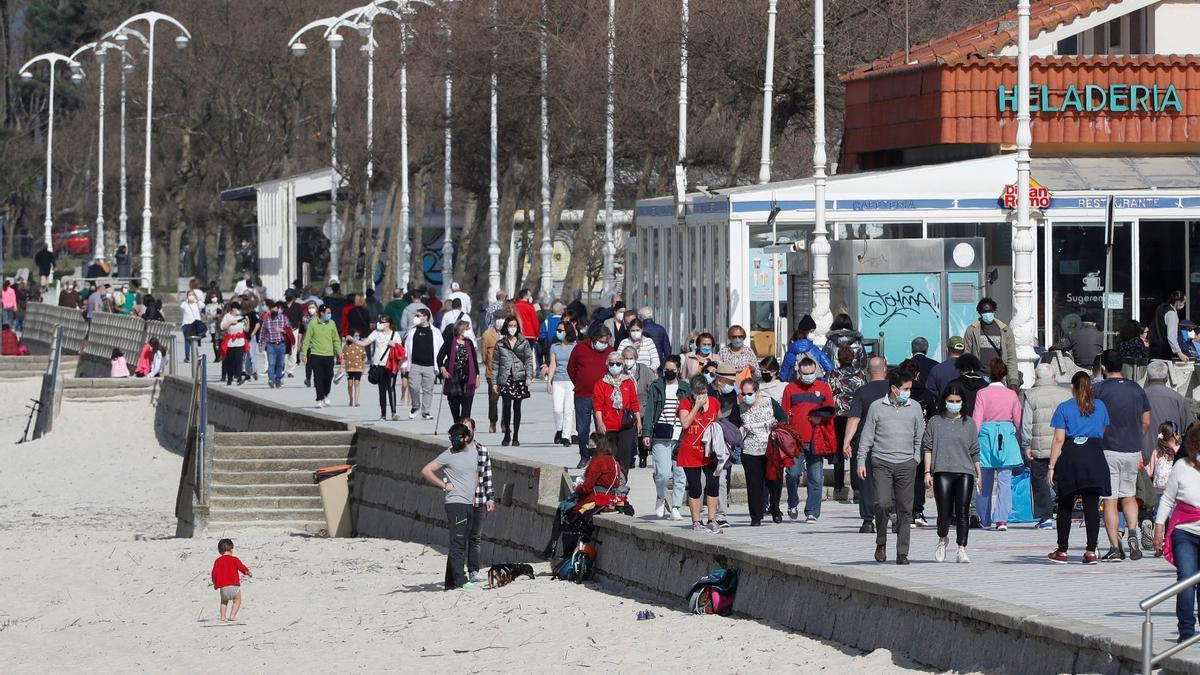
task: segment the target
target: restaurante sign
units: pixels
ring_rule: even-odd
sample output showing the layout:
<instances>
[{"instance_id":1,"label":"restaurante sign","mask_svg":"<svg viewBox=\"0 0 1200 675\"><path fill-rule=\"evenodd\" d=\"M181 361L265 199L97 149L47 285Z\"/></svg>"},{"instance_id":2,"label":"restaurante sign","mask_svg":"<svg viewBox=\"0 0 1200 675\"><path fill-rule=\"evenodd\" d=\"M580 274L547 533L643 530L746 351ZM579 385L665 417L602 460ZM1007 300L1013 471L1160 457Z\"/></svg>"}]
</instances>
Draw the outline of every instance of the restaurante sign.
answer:
<instances>
[{"instance_id":1,"label":"restaurante sign","mask_svg":"<svg viewBox=\"0 0 1200 675\"><path fill-rule=\"evenodd\" d=\"M1182 112L1183 108L1179 95L1174 85L1168 85L1165 89L1158 86L1119 84L1105 86L1091 84L1081 87L1069 84L1065 90L1051 90L1047 85L1030 85L1030 112L1102 112L1122 113L1131 112ZM1017 91L1015 86L1010 88L1001 85L998 89L997 105L1000 112L1017 111Z\"/></svg>"}]
</instances>

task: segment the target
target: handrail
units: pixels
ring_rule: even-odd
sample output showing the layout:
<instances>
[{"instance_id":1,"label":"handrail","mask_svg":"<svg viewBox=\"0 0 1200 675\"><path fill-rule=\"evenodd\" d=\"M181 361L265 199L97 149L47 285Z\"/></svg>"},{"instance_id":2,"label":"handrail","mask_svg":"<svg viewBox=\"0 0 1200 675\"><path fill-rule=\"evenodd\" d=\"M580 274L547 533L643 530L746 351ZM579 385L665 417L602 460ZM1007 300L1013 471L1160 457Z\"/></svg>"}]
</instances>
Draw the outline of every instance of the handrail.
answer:
<instances>
[{"instance_id":1,"label":"handrail","mask_svg":"<svg viewBox=\"0 0 1200 675\"><path fill-rule=\"evenodd\" d=\"M1140 601L1139 607L1145 612L1145 616L1142 627L1142 671L1144 675L1151 675L1156 664L1200 641L1200 634L1195 635L1177 644L1157 655L1153 654L1153 638L1152 609L1163 602L1184 592L1192 590L1195 586L1200 585L1200 572Z\"/></svg>"},{"instance_id":2,"label":"handrail","mask_svg":"<svg viewBox=\"0 0 1200 675\"><path fill-rule=\"evenodd\" d=\"M207 371L207 355L201 355L199 359L198 379L199 383L198 410L196 445L196 482L195 491L198 503L204 505L208 504L211 460L208 455L208 440L207 436L208 420L207 396L208 392Z\"/></svg>"}]
</instances>

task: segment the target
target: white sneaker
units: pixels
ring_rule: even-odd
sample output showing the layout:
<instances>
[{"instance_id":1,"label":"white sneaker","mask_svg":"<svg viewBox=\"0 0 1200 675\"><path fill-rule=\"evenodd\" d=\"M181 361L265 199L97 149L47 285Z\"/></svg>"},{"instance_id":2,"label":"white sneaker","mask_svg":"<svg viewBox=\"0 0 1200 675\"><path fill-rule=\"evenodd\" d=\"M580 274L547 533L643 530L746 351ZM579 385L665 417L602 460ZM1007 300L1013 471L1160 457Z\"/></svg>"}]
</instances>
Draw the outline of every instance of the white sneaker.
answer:
<instances>
[{"instance_id":1,"label":"white sneaker","mask_svg":"<svg viewBox=\"0 0 1200 675\"><path fill-rule=\"evenodd\" d=\"M940 563L945 561L947 548L948 544L948 540L944 538L938 540L938 542L935 548L934 555L934 560Z\"/></svg>"},{"instance_id":2,"label":"white sneaker","mask_svg":"<svg viewBox=\"0 0 1200 675\"><path fill-rule=\"evenodd\" d=\"M683 519L678 508L672 507L670 517L671 521L679 521Z\"/></svg>"},{"instance_id":3,"label":"white sneaker","mask_svg":"<svg viewBox=\"0 0 1200 675\"><path fill-rule=\"evenodd\" d=\"M409 413L408 418L411 420L416 418L416 413L417 413L416 409L412 409Z\"/></svg>"},{"instance_id":4,"label":"white sneaker","mask_svg":"<svg viewBox=\"0 0 1200 675\"><path fill-rule=\"evenodd\" d=\"M328 400L328 398L321 400L321 407L324 408L329 406L330 404Z\"/></svg>"},{"instance_id":5,"label":"white sneaker","mask_svg":"<svg viewBox=\"0 0 1200 675\"><path fill-rule=\"evenodd\" d=\"M963 547L958 547L956 555L956 563L969 563L970 561L966 549Z\"/></svg>"},{"instance_id":6,"label":"white sneaker","mask_svg":"<svg viewBox=\"0 0 1200 675\"><path fill-rule=\"evenodd\" d=\"M666 506L665 502L656 499L656 516L661 519L666 516Z\"/></svg>"},{"instance_id":7,"label":"white sneaker","mask_svg":"<svg viewBox=\"0 0 1200 675\"><path fill-rule=\"evenodd\" d=\"M469 581L475 583L485 583L488 578L479 571L474 571L469 573L468 578Z\"/></svg>"},{"instance_id":8,"label":"white sneaker","mask_svg":"<svg viewBox=\"0 0 1200 675\"><path fill-rule=\"evenodd\" d=\"M817 517L810 515L806 516L804 523L809 524L816 524L818 521Z\"/></svg>"}]
</instances>

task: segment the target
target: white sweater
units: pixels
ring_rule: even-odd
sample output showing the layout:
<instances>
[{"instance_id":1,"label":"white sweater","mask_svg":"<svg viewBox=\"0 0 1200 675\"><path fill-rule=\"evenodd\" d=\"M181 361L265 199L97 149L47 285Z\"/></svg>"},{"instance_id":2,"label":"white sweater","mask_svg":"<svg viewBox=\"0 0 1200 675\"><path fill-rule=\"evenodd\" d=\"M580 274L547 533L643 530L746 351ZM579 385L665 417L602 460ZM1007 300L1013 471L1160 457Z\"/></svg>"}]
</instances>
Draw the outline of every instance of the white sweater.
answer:
<instances>
[{"instance_id":1,"label":"white sweater","mask_svg":"<svg viewBox=\"0 0 1200 675\"><path fill-rule=\"evenodd\" d=\"M1164 491L1160 496L1155 520L1156 524L1165 524L1177 502L1183 502L1195 506L1200 506L1200 471L1193 467L1190 462L1185 459L1176 462L1171 471ZM1187 532L1200 535L1200 521L1178 526Z\"/></svg>"}]
</instances>

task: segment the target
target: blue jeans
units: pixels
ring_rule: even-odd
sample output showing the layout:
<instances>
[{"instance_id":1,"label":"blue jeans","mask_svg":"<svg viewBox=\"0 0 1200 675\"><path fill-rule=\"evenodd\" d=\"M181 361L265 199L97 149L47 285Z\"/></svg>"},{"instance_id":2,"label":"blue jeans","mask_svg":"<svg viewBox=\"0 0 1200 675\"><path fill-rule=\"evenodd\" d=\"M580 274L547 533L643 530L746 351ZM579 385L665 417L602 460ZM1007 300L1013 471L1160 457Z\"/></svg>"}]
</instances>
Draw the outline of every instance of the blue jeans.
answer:
<instances>
[{"instance_id":1,"label":"blue jeans","mask_svg":"<svg viewBox=\"0 0 1200 675\"><path fill-rule=\"evenodd\" d=\"M811 452L811 443L805 449L802 462L798 460L791 467L786 470L785 479L788 496L788 509L792 510L797 508L799 504L798 487L801 474L806 474L806 487L807 491L804 510L805 516L820 517L824 474L824 458Z\"/></svg>"},{"instance_id":2,"label":"blue jeans","mask_svg":"<svg viewBox=\"0 0 1200 675\"><path fill-rule=\"evenodd\" d=\"M1012 501L1011 490L1012 469L996 469L982 468L976 504L976 511L983 527L988 528L992 523L993 511L991 507L991 499L994 486L998 483L998 490L994 512L995 522L1007 522L1010 514Z\"/></svg>"},{"instance_id":3,"label":"blue jeans","mask_svg":"<svg viewBox=\"0 0 1200 675\"><path fill-rule=\"evenodd\" d=\"M653 439L652 444L652 461L657 500L667 502L667 494L668 478L673 478L672 498L668 505L676 508L682 508L686 487L685 471L672 460L672 453L678 442L673 440L665 439Z\"/></svg>"},{"instance_id":4,"label":"blue jeans","mask_svg":"<svg viewBox=\"0 0 1200 675\"><path fill-rule=\"evenodd\" d=\"M589 396L588 398L576 397L574 400L576 429L579 441L579 452L582 460L586 460L590 458L590 452L587 445L592 426L593 410L593 400Z\"/></svg>"},{"instance_id":5,"label":"blue jeans","mask_svg":"<svg viewBox=\"0 0 1200 675\"><path fill-rule=\"evenodd\" d=\"M1171 533L1171 541L1177 574L1177 581L1182 581L1200 572L1200 536L1185 531L1177 527ZM1176 610L1179 638L1182 640L1195 634L1196 618L1197 588L1192 588L1178 595L1176 601Z\"/></svg>"},{"instance_id":6,"label":"blue jeans","mask_svg":"<svg viewBox=\"0 0 1200 675\"><path fill-rule=\"evenodd\" d=\"M287 351L286 344L282 342L273 344L266 344L266 352L268 367L268 381L274 383L282 383L283 374Z\"/></svg>"},{"instance_id":7,"label":"blue jeans","mask_svg":"<svg viewBox=\"0 0 1200 675\"><path fill-rule=\"evenodd\" d=\"M256 367L258 351L258 346L257 337L250 339L250 349L246 351L243 360L243 371L248 378L256 372Z\"/></svg>"}]
</instances>

